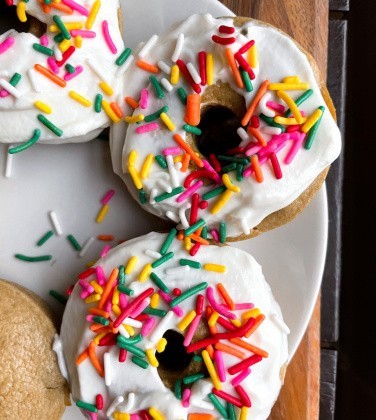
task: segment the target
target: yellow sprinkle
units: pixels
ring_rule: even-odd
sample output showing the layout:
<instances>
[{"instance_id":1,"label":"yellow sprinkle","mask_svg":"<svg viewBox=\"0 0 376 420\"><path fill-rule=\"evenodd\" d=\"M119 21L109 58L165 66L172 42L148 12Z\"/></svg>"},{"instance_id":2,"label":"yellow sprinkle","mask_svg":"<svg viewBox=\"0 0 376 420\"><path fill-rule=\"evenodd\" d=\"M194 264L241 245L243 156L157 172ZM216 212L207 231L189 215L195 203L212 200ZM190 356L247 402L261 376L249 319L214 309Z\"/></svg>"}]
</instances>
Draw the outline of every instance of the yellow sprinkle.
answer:
<instances>
[{"instance_id":1,"label":"yellow sprinkle","mask_svg":"<svg viewBox=\"0 0 376 420\"><path fill-rule=\"evenodd\" d=\"M298 108L298 107L290 95L289 95L284 91L277 91L277 96L280 98L287 104L296 120L298 124L302 124L303 117L302 116Z\"/></svg>"},{"instance_id":2,"label":"yellow sprinkle","mask_svg":"<svg viewBox=\"0 0 376 420\"><path fill-rule=\"evenodd\" d=\"M167 344L167 340L165 338L161 338L158 342L156 346L156 349L158 353L162 353L165 349Z\"/></svg>"},{"instance_id":3,"label":"yellow sprinkle","mask_svg":"<svg viewBox=\"0 0 376 420\"><path fill-rule=\"evenodd\" d=\"M112 302L113 305L118 305L120 300L119 295L120 297L120 293L118 289L116 288L115 288L113 293Z\"/></svg>"},{"instance_id":4,"label":"yellow sprinkle","mask_svg":"<svg viewBox=\"0 0 376 420\"><path fill-rule=\"evenodd\" d=\"M153 308L157 308L159 304L159 299L160 297L158 293L154 293L151 297L150 306Z\"/></svg>"},{"instance_id":5,"label":"yellow sprinkle","mask_svg":"<svg viewBox=\"0 0 376 420\"><path fill-rule=\"evenodd\" d=\"M296 84L296 83L300 83L300 79L299 76L288 76L282 79L283 83L287 83L287 84L291 83Z\"/></svg>"},{"instance_id":6,"label":"yellow sprinkle","mask_svg":"<svg viewBox=\"0 0 376 420\"><path fill-rule=\"evenodd\" d=\"M68 31L73 30L78 30L83 28L83 23L79 22L64 22L64 25ZM60 28L56 25L55 26L54 24L49 26L49 30L54 33L60 32Z\"/></svg>"},{"instance_id":7,"label":"yellow sprinkle","mask_svg":"<svg viewBox=\"0 0 376 420\"><path fill-rule=\"evenodd\" d=\"M117 305L112 305L112 310L115 315L118 316L120 315L122 311L121 310L119 306Z\"/></svg>"},{"instance_id":8,"label":"yellow sprinkle","mask_svg":"<svg viewBox=\"0 0 376 420\"><path fill-rule=\"evenodd\" d=\"M217 372L209 355L206 349L201 352L203 359L209 374L212 380L214 386L217 390L221 390L221 384L219 380Z\"/></svg>"},{"instance_id":9,"label":"yellow sprinkle","mask_svg":"<svg viewBox=\"0 0 376 420\"><path fill-rule=\"evenodd\" d=\"M137 189L139 190L143 188L143 185L139 174L134 166L128 166L128 170Z\"/></svg>"},{"instance_id":10,"label":"yellow sprinkle","mask_svg":"<svg viewBox=\"0 0 376 420\"><path fill-rule=\"evenodd\" d=\"M178 65L174 65L171 70L171 74L170 79L171 84L176 85L179 81L180 75L180 71Z\"/></svg>"},{"instance_id":11,"label":"yellow sprinkle","mask_svg":"<svg viewBox=\"0 0 376 420\"><path fill-rule=\"evenodd\" d=\"M155 356L155 350L151 349L146 349L145 351L149 362L151 366L156 367L160 366L159 365L159 363Z\"/></svg>"},{"instance_id":12,"label":"yellow sprinkle","mask_svg":"<svg viewBox=\"0 0 376 420\"><path fill-rule=\"evenodd\" d=\"M203 268L208 271L212 271L216 272L221 273L225 272L227 268L226 266L216 264L208 263L209 264L205 264Z\"/></svg>"},{"instance_id":13,"label":"yellow sprinkle","mask_svg":"<svg viewBox=\"0 0 376 420\"><path fill-rule=\"evenodd\" d=\"M307 133L312 127L320 118L322 114L322 113L321 109L317 109L311 114L302 127L302 131L305 133Z\"/></svg>"},{"instance_id":14,"label":"yellow sprinkle","mask_svg":"<svg viewBox=\"0 0 376 420\"><path fill-rule=\"evenodd\" d=\"M110 86L106 83L103 81L102 81L98 83L99 86L106 95L111 96L114 94L114 91L111 86Z\"/></svg>"},{"instance_id":15,"label":"yellow sprinkle","mask_svg":"<svg viewBox=\"0 0 376 420\"><path fill-rule=\"evenodd\" d=\"M271 90L305 90L309 88L309 84L307 83L271 83L268 85L268 89Z\"/></svg>"},{"instance_id":16,"label":"yellow sprinkle","mask_svg":"<svg viewBox=\"0 0 376 420\"><path fill-rule=\"evenodd\" d=\"M86 107L90 107L92 105L91 101L74 91L73 90L69 92L69 96L76 101L82 105Z\"/></svg>"},{"instance_id":17,"label":"yellow sprinkle","mask_svg":"<svg viewBox=\"0 0 376 420\"><path fill-rule=\"evenodd\" d=\"M52 112L52 108L48 105L43 102L38 100L34 102L34 106L41 111L47 114L51 114Z\"/></svg>"},{"instance_id":18,"label":"yellow sprinkle","mask_svg":"<svg viewBox=\"0 0 376 420\"><path fill-rule=\"evenodd\" d=\"M165 420L165 418L163 414L158 410L154 407L150 407L149 412L149 413L152 417L155 420Z\"/></svg>"},{"instance_id":19,"label":"yellow sprinkle","mask_svg":"<svg viewBox=\"0 0 376 420\"><path fill-rule=\"evenodd\" d=\"M103 206L99 212L97 217L96 219L96 223L101 223L104 219L109 209L109 205L107 204Z\"/></svg>"},{"instance_id":20,"label":"yellow sprinkle","mask_svg":"<svg viewBox=\"0 0 376 420\"><path fill-rule=\"evenodd\" d=\"M163 112L163 113L160 114L160 117L163 122L170 131L174 131L176 127L175 126L175 125L167 114Z\"/></svg>"},{"instance_id":21,"label":"yellow sprinkle","mask_svg":"<svg viewBox=\"0 0 376 420\"><path fill-rule=\"evenodd\" d=\"M128 332L129 335L132 336L135 334L135 331L133 327L128 325L122 324L127 332Z\"/></svg>"},{"instance_id":22,"label":"yellow sprinkle","mask_svg":"<svg viewBox=\"0 0 376 420\"><path fill-rule=\"evenodd\" d=\"M102 333L100 334L99 334L95 337L93 341L94 341L96 345L99 345L99 341L105 336L108 334L106 333Z\"/></svg>"},{"instance_id":23,"label":"yellow sprinkle","mask_svg":"<svg viewBox=\"0 0 376 420\"><path fill-rule=\"evenodd\" d=\"M174 163L181 162L182 162L183 158L183 155L178 155L173 158Z\"/></svg>"},{"instance_id":24,"label":"yellow sprinkle","mask_svg":"<svg viewBox=\"0 0 376 420\"><path fill-rule=\"evenodd\" d=\"M237 319L232 319L234 320L230 320L230 321L234 326L239 328L242 324L241 320Z\"/></svg>"},{"instance_id":25,"label":"yellow sprinkle","mask_svg":"<svg viewBox=\"0 0 376 420\"><path fill-rule=\"evenodd\" d=\"M213 55L209 53L206 57L206 67L207 83L209 86L214 84L214 60Z\"/></svg>"},{"instance_id":26,"label":"yellow sprinkle","mask_svg":"<svg viewBox=\"0 0 376 420\"><path fill-rule=\"evenodd\" d=\"M233 192L231 190L227 189L224 193L222 193L214 204L211 210L212 215L213 214L217 214L223 207L227 202L231 196Z\"/></svg>"},{"instance_id":27,"label":"yellow sprinkle","mask_svg":"<svg viewBox=\"0 0 376 420\"><path fill-rule=\"evenodd\" d=\"M297 120L294 118L287 118L279 116L276 116L274 119L275 122L284 125L294 125L298 124ZM306 118L304 117L302 117L302 122L305 122L306 120Z\"/></svg>"},{"instance_id":28,"label":"yellow sprinkle","mask_svg":"<svg viewBox=\"0 0 376 420\"><path fill-rule=\"evenodd\" d=\"M78 36L74 38L74 40L76 48L81 48L82 46L83 38L80 36Z\"/></svg>"},{"instance_id":29,"label":"yellow sprinkle","mask_svg":"<svg viewBox=\"0 0 376 420\"><path fill-rule=\"evenodd\" d=\"M125 274L127 274L127 275L132 273L135 267L137 262L137 258L136 256L132 256L127 263L127 264L125 268Z\"/></svg>"},{"instance_id":30,"label":"yellow sprinkle","mask_svg":"<svg viewBox=\"0 0 376 420\"><path fill-rule=\"evenodd\" d=\"M138 156L136 151L134 150L132 150L129 155L128 158L128 166L134 166L136 162L137 158L137 156Z\"/></svg>"},{"instance_id":31,"label":"yellow sprinkle","mask_svg":"<svg viewBox=\"0 0 376 420\"><path fill-rule=\"evenodd\" d=\"M241 409L239 420L247 420L248 418L248 407L244 406Z\"/></svg>"},{"instance_id":32,"label":"yellow sprinkle","mask_svg":"<svg viewBox=\"0 0 376 420\"><path fill-rule=\"evenodd\" d=\"M152 154L148 154L148 156L146 157L142 167L141 172L140 174L142 179L144 179L148 178L149 172L152 164L154 160L154 155Z\"/></svg>"},{"instance_id":33,"label":"yellow sprinkle","mask_svg":"<svg viewBox=\"0 0 376 420\"><path fill-rule=\"evenodd\" d=\"M216 324L219 317L219 313L215 311L214 311L210 317L208 321L209 328L210 327L214 327Z\"/></svg>"},{"instance_id":34,"label":"yellow sprinkle","mask_svg":"<svg viewBox=\"0 0 376 420\"><path fill-rule=\"evenodd\" d=\"M252 317L255 318L261 313L259 308L254 308L252 309L247 311L242 314L242 318L243 320L247 320Z\"/></svg>"},{"instance_id":35,"label":"yellow sprinkle","mask_svg":"<svg viewBox=\"0 0 376 420\"><path fill-rule=\"evenodd\" d=\"M117 123L121 121L121 119L115 114L110 105L107 101L103 100L102 101L102 108L113 122Z\"/></svg>"},{"instance_id":36,"label":"yellow sprinkle","mask_svg":"<svg viewBox=\"0 0 376 420\"><path fill-rule=\"evenodd\" d=\"M89 13L89 15L86 21L85 27L89 30L93 28L92 27L94 23L101 5L101 4L100 0L96 0L93 5Z\"/></svg>"},{"instance_id":37,"label":"yellow sprinkle","mask_svg":"<svg viewBox=\"0 0 376 420\"><path fill-rule=\"evenodd\" d=\"M120 411L115 411L112 415L112 417L116 420L130 420L130 414L126 413L118 412Z\"/></svg>"},{"instance_id":38,"label":"yellow sprinkle","mask_svg":"<svg viewBox=\"0 0 376 420\"><path fill-rule=\"evenodd\" d=\"M126 123L132 124L140 122L144 120L145 116L142 114L136 114L138 115L130 116L126 116L124 119Z\"/></svg>"},{"instance_id":39,"label":"yellow sprinkle","mask_svg":"<svg viewBox=\"0 0 376 420\"><path fill-rule=\"evenodd\" d=\"M227 189L232 191L233 192L237 193L240 192L240 188L237 186L236 186L233 184L232 183L228 174L229 173L224 173L222 177L222 180Z\"/></svg>"},{"instance_id":40,"label":"yellow sprinkle","mask_svg":"<svg viewBox=\"0 0 376 420\"><path fill-rule=\"evenodd\" d=\"M180 331L184 331L191 323L195 317L196 315L196 314L195 310L191 310L178 324L178 328Z\"/></svg>"},{"instance_id":41,"label":"yellow sprinkle","mask_svg":"<svg viewBox=\"0 0 376 420\"><path fill-rule=\"evenodd\" d=\"M191 239L192 238L186 237L184 239L184 246L186 251L190 251L192 247L192 244Z\"/></svg>"},{"instance_id":42,"label":"yellow sprinkle","mask_svg":"<svg viewBox=\"0 0 376 420\"><path fill-rule=\"evenodd\" d=\"M152 270L152 267L150 263L149 263L145 265L139 276L138 280L141 282L145 282L148 278Z\"/></svg>"},{"instance_id":43,"label":"yellow sprinkle","mask_svg":"<svg viewBox=\"0 0 376 420\"><path fill-rule=\"evenodd\" d=\"M59 49L63 52L65 52L71 45L71 40L64 39L59 45Z\"/></svg>"},{"instance_id":44,"label":"yellow sprinkle","mask_svg":"<svg viewBox=\"0 0 376 420\"><path fill-rule=\"evenodd\" d=\"M90 296L85 299L85 303L91 303L99 301L101 299L101 295L97 294L94 294Z\"/></svg>"},{"instance_id":45,"label":"yellow sprinkle","mask_svg":"<svg viewBox=\"0 0 376 420\"><path fill-rule=\"evenodd\" d=\"M250 63L251 68L256 68L258 64L257 50L257 46L254 44L248 51L247 57L248 61L249 65Z\"/></svg>"},{"instance_id":46,"label":"yellow sprinkle","mask_svg":"<svg viewBox=\"0 0 376 420\"><path fill-rule=\"evenodd\" d=\"M16 11L18 19L22 22L26 22L27 21L26 8L26 3L22 1L21 1L17 4L17 8Z\"/></svg>"},{"instance_id":47,"label":"yellow sprinkle","mask_svg":"<svg viewBox=\"0 0 376 420\"><path fill-rule=\"evenodd\" d=\"M103 293L103 288L96 282L98 281L92 280L90 283L90 284L94 289L94 290L96 293L101 294Z\"/></svg>"}]
</instances>

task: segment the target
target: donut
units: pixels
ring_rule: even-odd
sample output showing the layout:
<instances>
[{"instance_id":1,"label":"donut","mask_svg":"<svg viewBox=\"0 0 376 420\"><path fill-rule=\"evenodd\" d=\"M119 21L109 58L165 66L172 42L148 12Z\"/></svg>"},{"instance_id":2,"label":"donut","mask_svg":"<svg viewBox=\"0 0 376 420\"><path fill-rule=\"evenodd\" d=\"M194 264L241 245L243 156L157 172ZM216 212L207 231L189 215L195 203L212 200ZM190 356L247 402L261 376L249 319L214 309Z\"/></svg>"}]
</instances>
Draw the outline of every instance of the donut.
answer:
<instances>
[{"instance_id":1,"label":"donut","mask_svg":"<svg viewBox=\"0 0 376 420\"><path fill-rule=\"evenodd\" d=\"M288 222L303 210L323 183L331 163L338 157L341 147L341 136L335 120L335 110L327 90L321 79L312 57L287 35L271 25L247 18L213 18L210 14L192 16L160 36L154 35L134 52L136 57L125 77L125 96L128 104L126 138L116 135L112 140L112 158L115 172L123 178L130 192L144 209L162 218L178 223L184 229L199 220L218 238L221 228L227 241L250 238Z\"/></svg>"},{"instance_id":2,"label":"donut","mask_svg":"<svg viewBox=\"0 0 376 420\"><path fill-rule=\"evenodd\" d=\"M261 266L246 252L229 246L207 245L192 259L187 253L186 244L177 238L177 231L174 227L169 233L150 233L117 246L90 268L81 273L65 308L60 335L67 368L72 398L85 414L100 419L188 419L192 420L225 418L266 419L278 395L283 382L288 357L287 338L288 328L284 323L281 311L263 275Z\"/></svg>"},{"instance_id":3,"label":"donut","mask_svg":"<svg viewBox=\"0 0 376 420\"><path fill-rule=\"evenodd\" d=\"M57 357L53 350L54 340L58 339L51 312L44 301L32 292L10 281L0 280L0 349L1 353L0 364L0 417L8 420L25 419L38 419L45 420L61 418L69 399L69 393L67 383L60 372Z\"/></svg>"},{"instance_id":4,"label":"donut","mask_svg":"<svg viewBox=\"0 0 376 420\"><path fill-rule=\"evenodd\" d=\"M88 141L93 139L113 121L120 121L121 104L117 102L117 94L122 91L122 74L125 68L124 64L128 51L124 47L120 31L121 19L119 0L109 0L104 3L99 0L68 0L45 2L38 0L23 1L15 0L15 7L10 7L6 14L0 13L0 125L1 129L0 142L16 144L22 143L22 150L37 142L56 144ZM30 32L18 32L12 27L2 34L3 28L9 28L10 16L17 14L23 25L20 29ZM28 28L29 19L32 22ZM15 149L13 153L21 150Z\"/></svg>"}]
</instances>

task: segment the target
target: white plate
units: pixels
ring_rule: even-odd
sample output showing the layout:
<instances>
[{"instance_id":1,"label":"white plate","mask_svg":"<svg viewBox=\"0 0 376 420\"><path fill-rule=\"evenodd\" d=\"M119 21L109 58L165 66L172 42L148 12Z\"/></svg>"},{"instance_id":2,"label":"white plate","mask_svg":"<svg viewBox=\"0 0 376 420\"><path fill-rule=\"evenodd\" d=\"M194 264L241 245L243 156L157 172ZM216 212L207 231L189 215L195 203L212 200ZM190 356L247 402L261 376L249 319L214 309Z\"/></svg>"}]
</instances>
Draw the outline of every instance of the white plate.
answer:
<instances>
[{"instance_id":1,"label":"white plate","mask_svg":"<svg viewBox=\"0 0 376 420\"><path fill-rule=\"evenodd\" d=\"M126 239L163 228L164 224L141 210L127 192L123 182L112 172L108 142L96 140L90 143L57 147L36 145L14 157L13 173L10 179L5 178L6 147L0 144L0 277L14 281L27 287L41 296L52 306L59 318L64 308L48 295L51 288L63 292L75 281L76 275L88 261L96 258L105 244L97 240L84 258L79 258L65 237L72 233L82 245L91 236L102 234L112 234L118 239ZM262 264L265 275L283 312L285 320L291 330L289 341L290 358L294 353L308 324L320 288L326 253L328 220L326 190L324 186L319 192L307 209L289 224L254 239L233 244L251 253ZM202 13L209 12L216 16L228 15L232 13L215 0L123 0L124 30L126 46L133 47L140 41L148 39L152 34L164 31L176 20L183 19L196 12ZM37 247L36 242L51 226L48 215L51 210L55 211L62 225L63 235L53 237L42 247ZM110 210L102 224L96 224L95 219L101 206L100 199L109 188L115 189L116 193L110 204ZM29 263L19 261L14 258L15 252L29 255L52 254L53 262ZM65 420L83 418L75 407L69 407L64 416Z\"/></svg>"}]
</instances>

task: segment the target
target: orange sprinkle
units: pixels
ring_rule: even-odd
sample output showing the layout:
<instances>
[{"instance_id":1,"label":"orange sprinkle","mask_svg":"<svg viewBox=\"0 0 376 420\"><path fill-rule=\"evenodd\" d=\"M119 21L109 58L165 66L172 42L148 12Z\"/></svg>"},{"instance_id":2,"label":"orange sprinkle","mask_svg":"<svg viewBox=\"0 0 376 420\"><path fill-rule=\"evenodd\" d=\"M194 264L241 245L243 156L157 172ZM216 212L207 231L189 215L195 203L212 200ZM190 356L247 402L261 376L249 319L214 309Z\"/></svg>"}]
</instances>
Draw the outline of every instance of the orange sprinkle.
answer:
<instances>
[{"instance_id":1,"label":"orange sprinkle","mask_svg":"<svg viewBox=\"0 0 376 420\"><path fill-rule=\"evenodd\" d=\"M49 79L53 82L61 87L65 87L66 85L66 81L61 78L57 76L51 71L48 69L44 67L39 64L35 64L34 69Z\"/></svg>"},{"instance_id":2,"label":"orange sprinkle","mask_svg":"<svg viewBox=\"0 0 376 420\"><path fill-rule=\"evenodd\" d=\"M44 13L49 14L51 11L51 7L49 5L43 4L42 3L42 8Z\"/></svg>"},{"instance_id":3,"label":"orange sprinkle","mask_svg":"<svg viewBox=\"0 0 376 420\"><path fill-rule=\"evenodd\" d=\"M74 10L64 4L51 2L49 5L49 7L60 11L64 13L65 14L69 15L73 14Z\"/></svg>"},{"instance_id":4,"label":"orange sprinkle","mask_svg":"<svg viewBox=\"0 0 376 420\"><path fill-rule=\"evenodd\" d=\"M181 230L181 232L180 230L177 236L178 240L182 241L184 238L184 231Z\"/></svg>"},{"instance_id":5,"label":"orange sprinkle","mask_svg":"<svg viewBox=\"0 0 376 420\"><path fill-rule=\"evenodd\" d=\"M97 331L104 329L102 328L106 328L107 331L108 329L108 327L106 327L102 324L98 323L92 323L89 328L90 328L90 330L94 332L99 332Z\"/></svg>"},{"instance_id":6,"label":"orange sprinkle","mask_svg":"<svg viewBox=\"0 0 376 420\"><path fill-rule=\"evenodd\" d=\"M230 310L234 310L235 309L235 305L233 301L222 283L218 283L217 286L218 291Z\"/></svg>"},{"instance_id":7,"label":"orange sprinkle","mask_svg":"<svg viewBox=\"0 0 376 420\"><path fill-rule=\"evenodd\" d=\"M267 143L263 136L261 135L260 131L253 127L249 126L248 129L248 133L250 134L257 139L260 145L264 147L268 144Z\"/></svg>"},{"instance_id":8,"label":"orange sprinkle","mask_svg":"<svg viewBox=\"0 0 376 420\"><path fill-rule=\"evenodd\" d=\"M138 102L134 99L133 98L128 96L129 97L125 97L125 102L131 107L135 109L139 107L139 102Z\"/></svg>"},{"instance_id":9,"label":"orange sprinkle","mask_svg":"<svg viewBox=\"0 0 376 420\"><path fill-rule=\"evenodd\" d=\"M123 113L123 112L119 106L116 102L111 102L110 106L114 113L115 113L117 117L122 118L124 114Z\"/></svg>"},{"instance_id":10,"label":"orange sprinkle","mask_svg":"<svg viewBox=\"0 0 376 420\"><path fill-rule=\"evenodd\" d=\"M190 161L191 158L189 154L185 153L183 156L182 163L181 172L186 172L188 168Z\"/></svg>"},{"instance_id":11,"label":"orange sprinkle","mask_svg":"<svg viewBox=\"0 0 376 420\"><path fill-rule=\"evenodd\" d=\"M264 320L265 319L265 315L264 314L260 314L260 315L256 317L255 322L251 329L246 333L245 337L247 337L248 338L259 326Z\"/></svg>"},{"instance_id":12,"label":"orange sprinkle","mask_svg":"<svg viewBox=\"0 0 376 420\"><path fill-rule=\"evenodd\" d=\"M187 96L187 100L186 113L184 119L184 121L188 124L192 126L197 126L200 122L200 114L201 96L198 94L192 94Z\"/></svg>"},{"instance_id":13,"label":"orange sprinkle","mask_svg":"<svg viewBox=\"0 0 376 420\"><path fill-rule=\"evenodd\" d=\"M208 241L200 236L196 234L192 234L188 236L190 237L189 238L203 245L209 245L209 241Z\"/></svg>"},{"instance_id":14,"label":"orange sprinkle","mask_svg":"<svg viewBox=\"0 0 376 420\"><path fill-rule=\"evenodd\" d=\"M212 360L214 359L214 349L212 345L210 345L206 347L206 349L209 355Z\"/></svg>"},{"instance_id":15,"label":"orange sprinkle","mask_svg":"<svg viewBox=\"0 0 376 420\"><path fill-rule=\"evenodd\" d=\"M192 413L188 415L188 420L215 420L215 417L210 414L196 413Z\"/></svg>"},{"instance_id":16,"label":"orange sprinkle","mask_svg":"<svg viewBox=\"0 0 376 420\"><path fill-rule=\"evenodd\" d=\"M243 348L248 350L255 354L256 354L264 358L266 358L269 356L268 352L265 351L239 338L234 338L229 340L236 345Z\"/></svg>"},{"instance_id":17,"label":"orange sprinkle","mask_svg":"<svg viewBox=\"0 0 376 420\"><path fill-rule=\"evenodd\" d=\"M245 115L242 120L242 126L247 126L258 104L262 97L265 93L267 89L269 84L269 80L265 80L261 85L253 100L249 106L249 107Z\"/></svg>"},{"instance_id":18,"label":"orange sprinkle","mask_svg":"<svg viewBox=\"0 0 376 420\"><path fill-rule=\"evenodd\" d=\"M231 48L226 48L225 54L232 71L237 85L240 88L244 88L244 84L238 67L235 60L233 52Z\"/></svg>"},{"instance_id":19,"label":"orange sprinkle","mask_svg":"<svg viewBox=\"0 0 376 420\"><path fill-rule=\"evenodd\" d=\"M111 273L109 278L105 286L104 287L102 295L98 305L98 309L102 309L110 294L113 287L115 283L119 272L118 268L114 268Z\"/></svg>"},{"instance_id":20,"label":"orange sprinkle","mask_svg":"<svg viewBox=\"0 0 376 420\"><path fill-rule=\"evenodd\" d=\"M158 72L159 74L159 69L158 67L144 61L139 59L136 63L137 66L142 69L148 72L157 74Z\"/></svg>"},{"instance_id":21,"label":"orange sprinkle","mask_svg":"<svg viewBox=\"0 0 376 420\"><path fill-rule=\"evenodd\" d=\"M76 365L79 365L80 364L89 357L88 349L84 350L77 358L76 361Z\"/></svg>"},{"instance_id":22,"label":"orange sprinkle","mask_svg":"<svg viewBox=\"0 0 376 420\"><path fill-rule=\"evenodd\" d=\"M88 348L88 351L90 359L93 365L99 374L100 376L104 377L104 371L103 367L98 358L95 351L96 345L93 341L91 341Z\"/></svg>"},{"instance_id":23,"label":"orange sprinkle","mask_svg":"<svg viewBox=\"0 0 376 420\"><path fill-rule=\"evenodd\" d=\"M98 235L97 238L98 240L105 241L110 241L114 240L114 236L112 235Z\"/></svg>"},{"instance_id":24,"label":"orange sprinkle","mask_svg":"<svg viewBox=\"0 0 376 420\"><path fill-rule=\"evenodd\" d=\"M110 314L107 312L103 310L96 308L90 308L89 311L90 314L95 315L101 316L105 318L109 318Z\"/></svg>"},{"instance_id":25,"label":"orange sprinkle","mask_svg":"<svg viewBox=\"0 0 376 420\"><path fill-rule=\"evenodd\" d=\"M255 175L256 179L260 184L264 180L260 164L259 163L258 157L256 154L251 156L251 163L254 170Z\"/></svg>"},{"instance_id":26,"label":"orange sprinkle","mask_svg":"<svg viewBox=\"0 0 376 420\"><path fill-rule=\"evenodd\" d=\"M192 148L185 142L179 134L175 134L173 137L176 143L184 150L190 155L191 159L195 162L198 167L202 168L204 165L202 161L196 154Z\"/></svg>"},{"instance_id":27,"label":"orange sprinkle","mask_svg":"<svg viewBox=\"0 0 376 420\"><path fill-rule=\"evenodd\" d=\"M214 326L208 326L210 333L213 335L218 333L218 329L216 325L212 325Z\"/></svg>"},{"instance_id":28,"label":"orange sprinkle","mask_svg":"<svg viewBox=\"0 0 376 420\"><path fill-rule=\"evenodd\" d=\"M244 359L246 356L247 355L243 352L231 346L221 343L216 343L214 346L216 350L219 350L234 356L240 359Z\"/></svg>"}]
</instances>

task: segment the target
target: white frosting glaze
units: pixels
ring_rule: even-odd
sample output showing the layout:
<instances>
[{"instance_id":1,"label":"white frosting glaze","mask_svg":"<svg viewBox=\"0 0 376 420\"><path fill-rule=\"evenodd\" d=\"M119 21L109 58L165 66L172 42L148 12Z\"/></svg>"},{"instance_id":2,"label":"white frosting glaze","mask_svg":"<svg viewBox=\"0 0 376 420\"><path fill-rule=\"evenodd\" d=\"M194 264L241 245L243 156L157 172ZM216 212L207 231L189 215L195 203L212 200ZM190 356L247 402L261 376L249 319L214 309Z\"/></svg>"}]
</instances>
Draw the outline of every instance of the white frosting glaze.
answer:
<instances>
[{"instance_id":1,"label":"white frosting glaze","mask_svg":"<svg viewBox=\"0 0 376 420\"><path fill-rule=\"evenodd\" d=\"M171 57L174 52L179 34L184 33L184 43L180 58L186 63L192 62L198 69L197 55L200 50L213 53L215 66L214 83L220 81L229 83L234 90L244 96L247 108L261 84L266 79L273 83L281 82L284 77L294 75L298 76L302 82L306 82L315 93L299 107L308 116L321 105L325 104L313 71L307 57L291 39L277 30L256 22L250 22L242 29L237 28L236 42L229 47L235 52L250 39L256 40L258 55L258 66L255 70L256 78L252 82L255 89L250 94L235 85L233 75L224 55L224 47L213 43L211 36L218 33L218 27L222 24L232 26L233 21L227 18L217 19L208 14L192 16L182 23L178 24L159 38L145 58L150 63L162 62L172 66ZM268 215L287 206L297 198L329 164L335 160L341 149L340 132L330 112L325 110L311 150L302 148L289 166L283 163L292 143L288 141L286 146L277 154L283 174L282 179L277 180L269 162L262 166L264 182L258 184L253 175L237 183L233 172L229 174L232 182L240 187L241 191L233 195L220 212L215 215L211 214L210 210L215 199L211 199L208 208L199 212L199 216L205 219L209 228L218 229L220 222L224 221L227 225L227 237L234 237L248 233ZM137 150L136 170L140 171L147 154L160 155L164 148L177 146L171 133L159 119L161 129L143 134L135 134L136 124L129 125L124 139L124 127L114 126L111 139L112 157L114 169L125 181L132 195L139 201L139 195L128 172L128 158L130 151ZM176 125L176 132L185 138L186 134L183 130L185 111L177 95L176 89L182 85L188 93L194 93L181 75L179 83L170 94L165 91L165 99L157 99L148 80L149 74L139 69L133 63L125 78L125 95L138 99L141 89L146 87L150 90L148 110L136 109L133 114L151 114L166 104L169 108L168 115ZM159 203L147 203L143 205L145 209L163 218L179 218L179 207L187 202L177 203L176 196ZM154 175L162 170L156 163L152 165L149 177L143 181L143 187L148 197L155 188L158 195L166 191ZM304 91L287 91L295 100ZM187 174L178 170L179 182L181 186ZM215 187L212 182L211 185L200 189L201 194ZM265 105L262 100L255 112L257 116ZM272 98L279 103L283 103L274 92L270 92ZM271 134L263 133L264 138L269 141ZM167 75L162 74L157 76L159 80ZM242 35L244 28L247 36Z\"/></svg>"},{"instance_id":2,"label":"white frosting glaze","mask_svg":"<svg viewBox=\"0 0 376 420\"><path fill-rule=\"evenodd\" d=\"M70 80L64 88L60 87L38 72L32 71L39 87L37 92L29 74L30 69L34 69L36 63L48 68L47 56L33 49L33 44L41 41L31 33L18 33L12 30L0 35L0 43L10 36L15 37L15 44L0 56L0 75L4 69L7 75L6 80L8 82L14 73L19 73L22 77L16 88L20 95L18 99L11 95L0 99L0 123L1 131L0 142L13 143L23 142L31 138L34 130L38 128L42 131L39 141L54 144L89 141L97 136L101 130L110 125L111 120L104 111L98 113L94 111L94 102L96 94L100 93L109 102L116 101L116 94L122 90L122 79L119 75L119 68L115 63L116 59L124 51L124 45L119 28L118 18L119 0L109 0L102 3L93 26L90 30L96 32L96 38L83 38L82 47L77 48L67 62L75 67L83 65L83 72ZM86 17L75 11L71 16L54 9L48 16L43 12L40 3L36 0L30 0L26 5L27 13L47 24L48 48L54 49L55 42L53 38L56 34L49 30L50 25L54 24L53 18L55 14L61 17L64 22L75 22L79 21L84 23L84 31ZM101 91L98 85L101 80L87 63L88 58L105 76L105 82L112 87L115 93L113 97L109 97ZM42 114L63 131L63 135L58 137L37 120L37 114ZM108 47L102 33L102 23L104 19L108 21L110 35L117 49L117 53L113 54ZM71 89L92 102L92 106L86 107L80 104L67 95ZM52 108L52 114L44 114L34 106L34 101L42 101ZM76 2L90 11L94 1L77 0ZM63 78L66 73L65 64L60 69L58 76ZM76 45L72 36L72 45Z\"/></svg>"},{"instance_id":3,"label":"white frosting glaze","mask_svg":"<svg viewBox=\"0 0 376 420\"><path fill-rule=\"evenodd\" d=\"M174 258L153 270L163 280L170 290L178 286L183 291L204 281L215 287L218 282L222 282L235 303L253 302L267 318L247 341L269 352L269 357L251 367L252 373L241 384L249 394L252 401L252 407L249 412L250 419L266 420L281 388L280 369L288 359L286 334L270 317L275 313L282 321L282 314L262 273L261 266L247 253L236 248L211 246L202 247L194 259L203 265L207 263L225 264L227 268L224 274L200 269L191 269L187 272L173 275L165 275L167 269L178 266L180 258L191 258L182 247L182 243L175 240L167 252L174 251ZM105 386L105 378L100 377L88 359L76 367L75 360L95 336L89 329L89 323L85 320L89 306L80 299L81 286L76 285L68 301L64 315L61 330L61 336L72 396L75 401L79 399L95 404L95 396L99 393L103 395L105 403L104 410L97 414L100 419L107 418L105 413L116 398L123 397L124 401L117 407L116 411L134 413L141 409L148 409L153 406L162 412L166 419L186 419L189 412L210 412L218 419L218 414L206 397L212 389L211 380L200 380L192 388L191 406L185 409L169 389L165 387L159 376L157 368L150 366L145 370L130 362L131 353L123 364L118 361L118 347L97 347L97 354L103 357L103 352L109 352L111 371L111 386ZM138 277L145 264L155 261L145 251L158 252L164 242L166 235L153 232L145 236L131 240L111 250L106 257L97 262L103 269L107 278L114 267L124 264L133 256L137 256L138 260L134 272L126 277L126 285L134 290L137 297L142 291L155 286L150 279L142 283L138 281ZM177 324L181 319L170 311L163 320L167 321L163 331L170 329L177 330ZM179 304L185 314L195 308L196 298L192 297ZM149 336L135 346L142 348L150 348L155 328ZM230 366L240 361L236 358L223 353L225 365ZM233 377L227 373L227 380L223 385L223 390L231 393L232 387L229 382ZM160 299L159 308L169 310ZM248 357L253 353L246 351ZM242 313L236 311L237 317Z\"/></svg>"}]
</instances>

